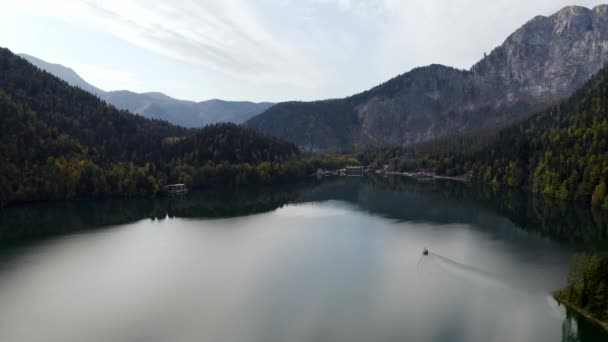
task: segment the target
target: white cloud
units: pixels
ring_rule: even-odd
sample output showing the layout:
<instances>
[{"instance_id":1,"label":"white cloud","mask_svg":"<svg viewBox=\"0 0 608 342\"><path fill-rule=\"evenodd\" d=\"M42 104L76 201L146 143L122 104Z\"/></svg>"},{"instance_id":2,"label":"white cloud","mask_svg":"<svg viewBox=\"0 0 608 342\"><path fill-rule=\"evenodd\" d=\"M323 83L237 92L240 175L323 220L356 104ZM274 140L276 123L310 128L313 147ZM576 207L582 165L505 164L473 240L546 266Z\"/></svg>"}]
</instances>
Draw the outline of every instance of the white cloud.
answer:
<instances>
[{"instance_id":1,"label":"white cloud","mask_svg":"<svg viewBox=\"0 0 608 342\"><path fill-rule=\"evenodd\" d=\"M172 1L169 5L166 1L96 1L88 0L86 13L102 27L112 33L135 44L169 57L204 66L261 83L271 84L322 86L326 82L325 73L299 53L295 45L283 40L281 36L269 31L255 11L248 2L239 0L234 1L211 0L200 2L181 0Z\"/></svg>"},{"instance_id":2,"label":"white cloud","mask_svg":"<svg viewBox=\"0 0 608 342\"><path fill-rule=\"evenodd\" d=\"M319 3L337 5L341 11L347 11L352 9L352 4L353 4L352 0L317 0Z\"/></svg>"},{"instance_id":3,"label":"white cloud","mask_svg":"<svg viewBox=\"0 0 608 342\"><path fill-rule=\"evenodd\" d=\"M87 80L95 80L95 86L105 90L113 90L113 85L117 84L121 84L123 89L128 89L130 90L143 88L144 86L135 73L128 71L119 70L84 64L74 64L69 66L84 79Z\"/></svg>"},{"instance_id":4,"label":"white cloud","mask_svg":"<svg viewBox=\"0 0 608 342\"><path fill-rule=\"evenodd\" d=\"M48 1L36 1L9 3L7 6L26 11L35 11L41 14L53 15L109 32L118 37L138 46L168 57L196 65L200 65L260 84L266 84L313 87L321 87L327 84L329 71L324 70L301 54L296 45L275 32L268 30L263 20L249 2L244 0L208 0L204 1L174 0L170 2L159 0L85 0L81 1L65 0L50 4Z\"/></svg>"},{"instance_id":5,"label":"white cloud","mask_svg":"<svg viewBox=\"0 0 608 342\"><path fill-rule=\"evenodd\" d=\"M389 13L395 8L395 4L403 3L405 1L381 0L309 0L320 4L333 5L343 12L350 12L362 16L376 16Z\"/></svg>"}]
</instances>

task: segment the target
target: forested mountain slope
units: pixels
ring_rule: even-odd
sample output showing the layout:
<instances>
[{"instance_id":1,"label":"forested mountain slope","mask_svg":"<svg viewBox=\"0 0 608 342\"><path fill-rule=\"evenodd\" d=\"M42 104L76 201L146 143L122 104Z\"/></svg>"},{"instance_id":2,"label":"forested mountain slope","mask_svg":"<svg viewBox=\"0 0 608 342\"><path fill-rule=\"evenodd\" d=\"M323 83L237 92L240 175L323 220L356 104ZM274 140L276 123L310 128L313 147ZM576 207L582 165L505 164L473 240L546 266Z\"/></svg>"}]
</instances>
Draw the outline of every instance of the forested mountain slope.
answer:
<instances>
[{"instance_id":1,"label":"forested mountain slope","mask_svg":"<svg viewBox=\"0 0 608 342\"><path fill-rule=\"evenodd\" d=\"M158 159L162 140L167 137L182 136L186 134L187 130L163 121L147 119L115 108L101 101L95 96L81 89L73 87L67 83L35 67L23 59L6 49L0 49L0 90L4 91L14 103L25 111L33 111L40 120L50 127L73 138L91 153L100 155L112 161L129 161L138 162Z\"/></svg>"},{"instance_id":2,"label":"forested mountain slope","mask_svg":"<svg viewBox=\"0 0 608 342\"><path fill-rule=\"evenodd\" d=\"M278 104L248 121L247 125L284 138L308 148L327 150L362 150L369 147L396 145L402 146L432 140L442 136L461 133L472 129L493 127L537 111L574 92L599 70L608 58L608 5L602 5L592 9L575 6L567 7L548 17L537 16L508 37L506 41L468 70L460 70L440 65L433 65L412 70L370 90L344 99L310 102L294 102Z\"/></svg>"},{"instance_id":3,"label":"forested mountain slope","mask_svg":"<svg viewBox=\"0 0 608 342\"><path fill-rule=\"evenodd\" d=\"M608 182L608 66L603 69L584 87L567 100L518 124L501 131L496 142L486 149L475 154L471 170L477 178L490 182L512 186L528 186L535 191L565 199L591 199L594 204L608 207L606 182Z\"/></svg>"},{"instance_id":4,"label":"forested mountain slope","mask_svg":"<svg viewBox=\"0 0 608 342\"><path fill-rule=\"evenodd\" d=\"M298 176L311 171L311 166L295 164L301 153L297 146L235 124L218 124L199 129L186 129L158 120L153 120L119 110L80 88L72 87L65 82L35 67L6 49L0 49L0 205L29 200L154 194L167 182L185 182L189 185L259 183L269 182Z\"/></svg>"},{"instance_id":5,"label":"forested mountain slope","mask_svg":"<svg viewBox=\"0 0 608 342\"><path fill-rule=\"evenodd\" d=\"M438 174L457 175L469 174L474 179L501 186L524 187L536 192L563 199L582 200L608 209L608 65L569 98L538 113L483 137L464 135L441 139L405 149L395 149L369 154L368 159L392 160L393 168L433 168Z\"/></svg>"}]
</instances>

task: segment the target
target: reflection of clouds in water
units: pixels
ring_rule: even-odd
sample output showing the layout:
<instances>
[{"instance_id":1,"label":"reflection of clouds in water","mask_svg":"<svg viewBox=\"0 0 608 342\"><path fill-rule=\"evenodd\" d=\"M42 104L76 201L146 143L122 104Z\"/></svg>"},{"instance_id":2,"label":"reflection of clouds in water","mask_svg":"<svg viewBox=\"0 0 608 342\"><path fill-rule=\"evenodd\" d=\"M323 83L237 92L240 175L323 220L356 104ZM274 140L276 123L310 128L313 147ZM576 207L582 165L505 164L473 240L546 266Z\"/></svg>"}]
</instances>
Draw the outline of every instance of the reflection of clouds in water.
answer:
<instances>
[{"instance_id":1,"label":"reflection of clouds in water","mask_svg":"<svg viewBox=\"0 0 608 342\"><path fill-rule=\"evenodd\" d=\"M547 304L547 314L554 318L559 320L562 321L566 319L566 313L563 307L561 307L560 303L555 300L552 295L547 295L544 296L544 297Z\"/></svg>"},{"instance_id":2,"label":"reflection of clouds in water","mask_svg":"<svg viewBox=\"0 0 608 342\"><path fill-rule=\"evenodd\" d=\"M467 309L459 313L459 320L463 320L465 324L471 326L466 331L473 334L466 339L478 340L481 335L494 336L496 340L508 340L531 341L542 340L544 334L538 332L533 328L537 324L546 324L550 326L562 321L566 318L563 308L559 308L556 302L552 297L520 287L506 278L451 259L431 252L426 256L421 256L416 266L419 281L426 286L443 287L446 291L451 288L458 288L458 295L462 296L463 307ZM498 310L494 311L483 309L488 305L495 305Z\"/></svg>"},{"instance_id":3,"label":"reflection of clouds in water","mask_svg":"<svg viewBox=\"0 0 608 342\"><path fill-rule=\"evenodd\" d=\"M0 341L114 341L134 340L264 342L409 340L414 341L531 341L559 339L561 320L547 314L546 297L533 294L517 295L507 287L491 286L494 276L434 254L421 258L422 245L431 245L449 254L484 242L484 236L456 225L445 229L429 224L399 223L367 214L339 204L323 203L288 206L271 213L231 219L143 221L98 233L58 239L32 251L12 273L2 277L0 285ZM480 250L516 268L512 256Z\"/></svg>"},{"instance_id":4,"label":"reflection of clouds in water","mask_svg":"<svg viewBox=\"0 0 608 342\"><path fill-rule=\"evenodd\" d=\"M547 304L546 296L537 292L529 292L496 275L450 259L436 255L422 256L422 247L415 242L425 239L417 239L408 243L396 242L393 250L401 250L398 257L391 258L396 266L382 279L385 286L381 292L386 297L383 310L390 309L394 310L387 318L401 317L405 320L399 323L402 330L416 330L415 340L427 336L421 340L471 341L531 341L554 340L547 335L559 340L559 325L563 319L555 314L555 308ZM462 325L462 328L453 328L454 324ZM456 245L464 242L455 240ZM465 334L456 337L457 332ZM441 338L451 334L446 340ZM409 274L410 278L403 278ZM549 315L547 311L554 313Z\"/></svg>"},{"instance_id":5,"label":"reflection of clouds in water","mask_svg":"<svg viewBox=\"0 0 608 342\"><path fill-rule=\"evenodd\" d=\"M318 218L342 215L349 213L345 209L351 207L341 202L333 201L328 201L320 203L294 204L290 204L274 212L273 215L283 217L303 217Z\"/></svg>"}]
</instances>

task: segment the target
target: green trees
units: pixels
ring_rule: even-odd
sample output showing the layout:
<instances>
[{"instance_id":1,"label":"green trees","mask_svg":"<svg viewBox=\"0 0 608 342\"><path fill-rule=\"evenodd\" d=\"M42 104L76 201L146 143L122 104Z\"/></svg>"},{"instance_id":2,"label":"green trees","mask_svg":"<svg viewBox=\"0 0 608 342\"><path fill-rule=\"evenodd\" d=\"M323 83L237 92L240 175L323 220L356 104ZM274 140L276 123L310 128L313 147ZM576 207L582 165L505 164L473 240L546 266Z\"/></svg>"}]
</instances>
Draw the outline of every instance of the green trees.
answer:
<instances>
[{"instance_id":1,"label":"green trees","mask_svg":"<svg viewBox=\"0 0 608 342\"><path fill-rule=\"evenodd\" d=\"M248 128L229 123L210 125L200 129L191 130L189 135L174 142L164 142L163 147L163 159L167 160L180 155L185 163L196 165L209 161L220 162L227 162L232 164L249 163L257 164L264 161L281 162L287 161L298 157L302 154L298 147L275 137L267 136Z\"/></svg>"},{"instance_id":2,"label":"green trees","mask_svg":"<svg viewBox=\"0 0 608 342\"><path fill-rule=\"evenodd\" d=\"M118 110L79 88L75 88L45 72L38 69L6 49L0 49L0 206L14 202L112 196L138 196L156 194L166 183L179 182L192 186L213 185L233 185L278 182L310 174L319 161L306 159L298 147L250 129L232 124L218 124L199 129L184 129L162 121L148 119Z\"/></svg>"},{"instance_id":3,"label":"green trees","mask_svg":"<svg viewBox=\"0 0 608 342\"><path fill-rule=\"evenodd\" d=\"M608 65L571 97L544 111L502 128L441 138L433 141L400 149L387 149L375 152L375 156L367 156L368 159L378 159L384 163L396 157L395 165L404 160L421 168L431 168L441 175L470 174L473 179L506 187L525 187L535 192L562 199L581 200L599 207L608 208L608 133Z\"/></svg>"},{"instance_id":4,"label":"green trees","mask_svg":"<svg viewBox=\"0 0 608 342\"><path fill-rule=\"evenodd\" d=\"M494 164L490 176L496 179L499 185L512 186L525 185L535 191L563 199L572 199L589 201L595 206L603 206L606 202L608 174L608 114L606 106L608 98L608 69L604 68L589 83L570 98L544 112L540 113L501 131L493 144L485 150L474 154L472 172L479 178L488 178L480 176L480 171L488 172L486 165ZM521 182L513 182L512 176L514 163L518 163L523 175Z\"/></svg>"},{"instance_id":5,"label":"green trees","mask_svg":"<svg viewBox=\"0 0 608 342\"><path fill-rule=\"evenodd\" d=\"M601 183L596 186L594 192L593 190L591 201L592 205L597 206L599 206L603 204L606 197L607 190L605 181L602 181Z\"/></svg>"},{"instance_id":6,"label":"green trees","mask_svg":"<svg viewBox=\"0 0 608 342\"><path fill-rule=\"evenodd\" d=\"M573 256L567 278L567 284L565 288L555 294L558 299L574 305L589 312L594 317L601 321L608 323L608 256L601 257L595 254L578 254Z\"/></svg>"}]
</instances>

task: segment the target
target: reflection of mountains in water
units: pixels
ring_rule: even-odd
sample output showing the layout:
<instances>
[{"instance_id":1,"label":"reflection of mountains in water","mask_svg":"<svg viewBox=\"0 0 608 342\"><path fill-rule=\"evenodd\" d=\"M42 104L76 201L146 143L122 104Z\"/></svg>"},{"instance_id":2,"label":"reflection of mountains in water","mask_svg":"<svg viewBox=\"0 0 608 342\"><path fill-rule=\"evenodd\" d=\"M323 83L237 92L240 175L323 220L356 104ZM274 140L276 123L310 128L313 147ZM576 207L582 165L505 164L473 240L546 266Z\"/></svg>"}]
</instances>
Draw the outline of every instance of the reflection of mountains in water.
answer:
<instances>
[{"instance_id":1,"label":"reflection of mountains in water","mask_svg":"<svg viewBox=\"0 0 608 342\"><path fill-rule=\"evenodd\" d=\"M305 182L292 185L265 187L251 187L227 189L210 189L190 192L187 196L181 197L142 198L99 200L70 201L47 203L40 203L4 208L0 212L0 244L13 243L21 240L69 233L82 230L99 228L133 222L147 218L160 220L167 217L198 218L216 218L242 216L274 210L294 201L310 185Z\"/></svg>"},{"instance_id":2,"label":"reflection of mountains in water","mask_svg":"<svg viewBox=\"0 0 608 342\"><path fill-rule=\"evenodd\" d=\"M579 243L594 241L599 245L607 240L607 217L604 212L591 210L571 203L565 204L516 191L504 192L447 181L419 182L403 177L367 177L363 178L341 178L305 181L287 185L225 189L210 189L195 191L182 198L90 200L27 205L0 210L0 243L20 240L24 238L69 233L73 231L127 223L146 218L161 219L167 217L201 218L215 218L241 216L271 211L291 203L302 203L337 200L349 203L372 214L400 221L427 222L438 224L470 223L473 227L516 234L512 221L524 230L561 240Z\"/></svg>"},{"instance_id":3,"label":"reflection of mountains in water","mask_svg":"<svg viewBox=\"0 0 608 342\"><path fill-rule=\"evenodd\" d=\"M561 201L517 190L507 190L501 191L491 187L470 185L455 181L439 180L428 182L421 182L405 177L395 176L386 178L374 177L323 186L306 193L300 200L317 201L331 199L346 201L373 214L400 221L419 222L430 222L436 224L469 224L476 228L513 235L531 233L570 243L605 248L608 237L608 212L601 210L592 209L578 203Z\"/></svg>"}]
</instances>

